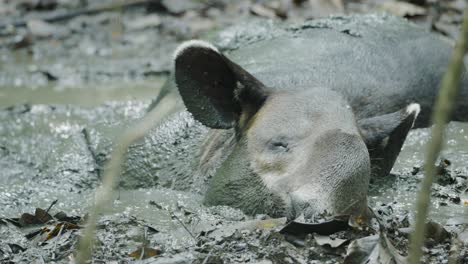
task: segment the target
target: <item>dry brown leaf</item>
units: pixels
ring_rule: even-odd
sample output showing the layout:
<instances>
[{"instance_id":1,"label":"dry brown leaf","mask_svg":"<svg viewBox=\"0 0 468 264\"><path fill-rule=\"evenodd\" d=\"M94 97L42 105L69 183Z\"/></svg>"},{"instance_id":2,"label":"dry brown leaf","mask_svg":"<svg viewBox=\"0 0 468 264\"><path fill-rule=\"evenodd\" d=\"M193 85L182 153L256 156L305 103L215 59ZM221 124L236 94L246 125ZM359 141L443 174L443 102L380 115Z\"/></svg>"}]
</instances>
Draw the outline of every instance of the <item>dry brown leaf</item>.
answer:
<instances>
[{"instance_id":1,"label":"dry brown leaf","mask_svg":"<svg viewBox=\"0 0 468 264\"><path fill-rule=\"evenodd\" d=\"M268 229L275 228L282 225L286 224L286 218L276 218L274 219L270 219L258 221L256 224L256 228L259 229Z\"/></svg>"},{"instance_id":2,"label":"dry brown leaf","mask_svg":"<svg viewBox=\"0 0 468 264\"><path fill-rule=\"evenodd\" d=\"M53 219L45 210L38 208L36 208L35 215L30 215L32 214L26 213L22 214L19 220L20 225L23 227L30 225L44 224Z\"/></svg>"},{"instance_id":3,"label":"dry brown leaf","mask_svg":"<svg viewBox=\"0 0 468 264\"><path fill-rule=\"evenodd\" d=\"M129 256L134 258L137 259L145 259L159 255L161 252L161 250L159 249L155 249L147 247L140 247L135 251L129 254Z\"/></svg>"},{"instance_id":4,"label":"dry brown leaf","mask_svg":"<svg viewBox=\"0 0 468 264\"><path fill-rule=\"evenodd\" d=\"M46 238L45 241L49 240L58 235L59 235L61 229L62 229L62 233L66 230L70 230L77 229L81 228L77 225L70 223L58 223L49 233ZM63 230L62 228L63 226Z\"/></svg>"}]
</instances>

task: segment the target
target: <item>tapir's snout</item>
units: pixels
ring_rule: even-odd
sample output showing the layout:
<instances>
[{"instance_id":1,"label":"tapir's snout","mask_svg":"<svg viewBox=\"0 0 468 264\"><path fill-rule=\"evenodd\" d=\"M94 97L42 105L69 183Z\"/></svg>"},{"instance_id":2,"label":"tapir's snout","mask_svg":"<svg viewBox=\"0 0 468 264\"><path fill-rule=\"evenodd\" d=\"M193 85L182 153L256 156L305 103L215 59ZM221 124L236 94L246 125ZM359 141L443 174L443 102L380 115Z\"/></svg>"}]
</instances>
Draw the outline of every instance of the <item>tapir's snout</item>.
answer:
<instances>
[{"instance_id":1,"label":"tapir's snout","mask_svg":"<svg viewBox=\"0 0 468 264\"><path fill-rule=\"evenodd\" d=\"M338 129L334 129L326 132L320 136L316 138L307 158L307 162L302 166L297 169L295 182L287 196L288 210L288 217L294 219L302 215L308 217L324 212L336 215L348 214L353 215L362 215L367 209L367 200L366 198L370 176L370 160L366 145L359 135L347 133Z\"/></svg>"}]
</instances>

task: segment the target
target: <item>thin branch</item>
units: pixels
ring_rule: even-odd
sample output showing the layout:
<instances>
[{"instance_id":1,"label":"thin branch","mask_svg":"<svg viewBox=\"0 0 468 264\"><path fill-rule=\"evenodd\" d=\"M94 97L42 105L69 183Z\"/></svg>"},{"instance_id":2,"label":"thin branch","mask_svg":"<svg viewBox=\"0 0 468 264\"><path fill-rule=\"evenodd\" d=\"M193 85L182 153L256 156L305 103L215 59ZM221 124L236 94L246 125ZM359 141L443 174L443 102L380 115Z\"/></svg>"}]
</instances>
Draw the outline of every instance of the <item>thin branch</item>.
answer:
<instances>
[{"instance_id":1,"label":"thin branch","mask_svg":"<svg viewBox=\"0 0 468 264\"><path fill-rule=\"evenodd\" d=\"M101 5L95 7L89 8L85 8L68 12L55 13L51 15L46 16L42 16L32 17L25 19L21 19L9 21L5 22L4 20L0 25L0 29L3 29L10 25L16 27L25 27L28 21L34 19L39 19L49 23L62 21L71 19L78 16L83 15L92 15L97 14L102 12L106 12L124 9L133 7L144 6L156 2L153 0L144 0L140 1L136 0L129 0L131 1L126 1Z\"/></svg>"},{"instance_id":2,"label":"thin branch","mask_svg":"<svg viewBox=\"0 0 468 264\"><path fill-rule=\"evenodd\" d=\"M197 238L194 235L188 228L181 220L180 218L176 216L172 211L171 213L171 217L177 220L181 225L194 240L196 242L197 242Z\"/></svg>"},{"instance_id":3,"label":"thin branch","mask_svg":"<svg viewBox=\"0 0 468 264\"><path fill-rule=\"evenodd\" d=\"M87 263L91 259L92 255L96 225L99 218L99 214L102 213L105 208L109 207L112 197L113 191L121 172L122 166L125 160L127 149L133 142L141 138L152 128L156 125L166 116L176 111L176 100L175 95L170 94L161 100L159 104L153 109L141 120L134 126L128 128L114 146L111 157L104 171L102 185L96 190L95 199L95 203L89 214L87 225L83 232L83 236L79 242L76 263L81 264Z\"/></svg>"},{"instance_id":4,"label":"thin branch","mask_svg":"<svg viewBox=\"0 0 468 264\"><path fill-rule=\"evenodd\" d=\"M53 261L56 257L55 254L57 246L57 245L59 238L61 235L63 231L66 224L67 223L63 222L62 221L60 229L57 235L56 236L55 243L54 241L54 246L52 252L52 259Z\"/></svg>"},{"instance_id":5,"label":"thin branch","mask_svg":"<svg viewBox=\"0 0 468 264\"><path fill-rule=\"evenodd\" d=\"M462 28L459 39L453 52L451 60L446 73L442 81L439 93L432 116L434 125L431 130L432 135L428 144L425 162L425 175L422 181L420 190L418 194L416 207L417 211L415 222L415 227L411 237L409 260L409 264L419 264L422 254L422 246L425 239L425 226L428 213L431 193L431 188L435 174L437 170L435 163L443 146L445 127L453 110L460 84L460 79L461 75L464 70L463 61L465 54L468 49L468 7L464 12Z\"/></svg>"},{"instance_id":6,"label":"thin branch","mask_svg":"<svg viewBox=\"0 0 468 264\"><path fill-rule=\"evenodd\" d=\"M49 212L54 205L58 202L58 199L57 199L53 201L50 205L46 211L46 213L50 213Z\"/></svg>"}]
</instances>

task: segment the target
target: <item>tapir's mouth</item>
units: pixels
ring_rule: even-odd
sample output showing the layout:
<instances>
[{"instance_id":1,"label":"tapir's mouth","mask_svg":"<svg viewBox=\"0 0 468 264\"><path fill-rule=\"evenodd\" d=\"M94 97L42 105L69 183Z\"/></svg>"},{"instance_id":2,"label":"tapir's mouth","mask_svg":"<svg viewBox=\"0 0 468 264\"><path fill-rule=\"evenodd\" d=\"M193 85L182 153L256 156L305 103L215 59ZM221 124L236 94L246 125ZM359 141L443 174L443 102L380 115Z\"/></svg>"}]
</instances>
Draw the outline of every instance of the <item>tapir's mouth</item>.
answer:
<instances>
[{"instance_id":1,"label":"tapir's mouth","mask_svg":"<svg viewBox=\"0 0 468 264\"><path fill-rule=\"evenodd\" d=\"M325 216L315 221L310 221L301 219L297 219L290 221L286 226L281 229L280 233L292 235L300 237L309 234L315 233L321 235L330 235L335 233L341 231L348 229L350 225L351 216L347 215L338 216L328 217Z\"/></svg>"},{"instance_id":2,"label":"tapir's mouth","mask_svg":"<svg viewBox=\"0 0 468 264\"><path fill-rule=\"evenodd\" d=\"M301 210L294 209L288 211L286 217L288 221L292 221L300 223L313 223L322 222L324 219L341 218L345 216L349 217L358 218L366 218L366 219L370 216L370 212L367 206L363 206L357 209L353 209L352 211L345 211L342 213L335 213L331 210L316 211L311 207L305 208ZM352 206L350 204L350 207L356 208L356 205Z\"/></svg>"},{"instance_id":3,"label":"tapir's mouth","mask_svg":"<svg viewBox=\"0 0 468 264\"><path fill-rule=\"evenodd\" d=\"M362 194L355 193L348 196L348 197L340 195L331 195L328 197L318 197L313 199L303 200L293 194L289 195L286 216L290 221L294 220L299 222L312 221L315 219L321 219L325 217L330 217L348 215L355 217L368 216L367 193L363 192ZM350 197L352 195L354 196L354 198Z\"/></svg>"}]
</instances>

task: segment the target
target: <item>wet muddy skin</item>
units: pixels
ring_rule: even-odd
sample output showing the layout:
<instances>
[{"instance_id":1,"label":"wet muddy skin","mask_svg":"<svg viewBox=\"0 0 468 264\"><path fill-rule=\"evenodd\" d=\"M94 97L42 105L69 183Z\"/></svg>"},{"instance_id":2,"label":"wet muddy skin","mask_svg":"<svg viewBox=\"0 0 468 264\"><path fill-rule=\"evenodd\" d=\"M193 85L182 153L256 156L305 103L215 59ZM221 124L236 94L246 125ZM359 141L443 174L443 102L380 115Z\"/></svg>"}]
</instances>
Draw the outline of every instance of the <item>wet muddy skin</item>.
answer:
<instances>
[{"instance_id":1,"label":"wet muddy skin","mask_svg":"<svg viewBox=\"0 0 468 264\"><path fill-rule=\"evenodd\" d=\"M84 216L90 207L110 147L117 135L144 115L148 106L163 84L170 65L170 54L179 40L175 37L157 40L161 35L146 34L152 29L125 33L123 42L113 47L117 54L111 55L106 45L111 42L112 30L104 37L98 37L100 31L73 35L55 49L50 49L51 41L37 42L30 51L2 49L0 54L3 65L0 81L0 262L27 263L34 261L69 263L80 231L70 231L45 243L42 238L26 239L25 235L41 227L18 228L1 220L5 218L15 218L26 212L34 213L35 208L48 208L54 200L58 200L51 210L52 214L62 211L71 216ZM345 249L333 250L318 244L319 240L310 235L303 239L289 238L279 233L278 229L285 221L269 222L266 216L247 216L238 210L226 207L203 207L201 195L150 185L143 181L138 189L120 189L114 194L115 202L99 222L97 236L99 242L94 255L95 263L135 261L129 254L144 244L161 251L156 258L147 259L152 263L241 263L245 262L282 263L331 263L342 262ZM415 194L421 179L425 145L429 138L429 129L418 129L411 132L389 177L372 180L369 195L369 205L380 218L401 223L413 217ZM443 172L449 183L440 176L433 188L431 219L445 226L450 231L460 232L467 226L468 202L468 124L452 122L448 125L447 146L442 156L452 164ZM431 249L430 263L446 263L447 249L442 244ZM115 13L90 18L103 27L114 29L114 24L100 21L111 20ZM235 43L219 41L219 46L227 50L235 48ZM199 127L194 121L184 117L185 122L177 125ZM79 26L81 17L69 22L72 26ZM468 252L465 229L465 244L459 249ZM123 18L131 22L132 14ZM190 137L184 144L191 145ZM173 166L185 166L176 162ZM151 133L159 132L156 127Z\"/></svg>"}]
</instances>

